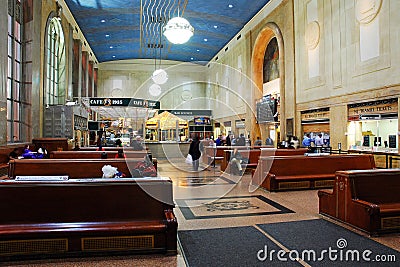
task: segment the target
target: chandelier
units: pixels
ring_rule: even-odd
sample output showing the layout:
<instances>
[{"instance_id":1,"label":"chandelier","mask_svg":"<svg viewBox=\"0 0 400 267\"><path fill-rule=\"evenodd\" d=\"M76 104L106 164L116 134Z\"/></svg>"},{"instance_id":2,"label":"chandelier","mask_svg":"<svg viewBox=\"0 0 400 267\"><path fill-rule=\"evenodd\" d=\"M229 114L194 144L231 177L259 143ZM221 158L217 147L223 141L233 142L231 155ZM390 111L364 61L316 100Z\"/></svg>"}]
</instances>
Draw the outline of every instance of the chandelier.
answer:
<instances>
[{"instance_id":1,"label":"chandelier","mask_svg":"<svg viewBox=\"0 0 400 267\"><path fill-rule=\"evenodd\" d=\"M194 33L194 29L186 19L181 17L177 16L179 17L175 17L169 20L163 29L163 33L170 42L174 44L181 44L185 43L192 37Z\"/></svg>"},{"instance_id":2,"label":"chandelier","mask_svg":"<svg viewBox=\"0 0 400 267\"><path fill-rule=\"evenodd\" d=\"M159 34L159 42L158 44L154 46L154 59L155 69L151 77L154 83L149 87L149 91L150 95L154 96L158 96L161 94L162 90L160 86L161 85L167 82L168 78L168 74L165 70L161 68L161 61L162 57L161 53L163 48L162 39L161 25L160 23ZM157 48L160 48L160 52L159 56L160 58L159 67L157 70Z\"/></svg>"}]
</instances>

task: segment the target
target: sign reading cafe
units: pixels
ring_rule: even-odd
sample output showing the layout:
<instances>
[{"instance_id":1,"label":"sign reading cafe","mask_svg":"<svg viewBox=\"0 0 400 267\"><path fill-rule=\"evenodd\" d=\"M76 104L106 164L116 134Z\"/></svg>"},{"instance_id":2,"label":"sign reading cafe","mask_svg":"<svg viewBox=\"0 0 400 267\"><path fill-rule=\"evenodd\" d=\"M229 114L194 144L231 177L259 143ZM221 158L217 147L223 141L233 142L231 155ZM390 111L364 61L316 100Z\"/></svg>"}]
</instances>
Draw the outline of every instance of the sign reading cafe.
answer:
<instances>
[{"instance_id":1,"label":"sign reading cafe","mask_svg":"<svg viewBox=\"0 0 400 267\"><path fill-rule=\"evenodd\" d=\"M158 101L130 98L90 98L89 102L90 106L95 106L116 107L138 107L156 109L160 109L160 102Z\"/></svg>"}]
</instances>

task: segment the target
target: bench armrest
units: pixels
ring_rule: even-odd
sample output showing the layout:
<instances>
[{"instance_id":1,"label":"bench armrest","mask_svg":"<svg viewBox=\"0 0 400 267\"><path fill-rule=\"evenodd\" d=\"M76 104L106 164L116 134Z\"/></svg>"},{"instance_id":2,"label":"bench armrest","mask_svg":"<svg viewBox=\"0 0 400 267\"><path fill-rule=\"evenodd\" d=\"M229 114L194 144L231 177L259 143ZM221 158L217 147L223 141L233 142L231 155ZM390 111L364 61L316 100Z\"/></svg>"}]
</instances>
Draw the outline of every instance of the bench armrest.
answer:
<instances>
[{"instance_id":1,"label":"bench armrest","mask_svg":"<svg viewBox=\"0 0 400 267\"><path fill-rule=\"evenodd\" d=\"M177 220L172 210L168 209L166 210L164 210L164 212L167 223L171 223L175 224L176 223L177 225Z\"/></svg>"},{"instance_id":2,"label":"bench armrest","mask_svg":"<svg viewBox=\"0 0 400 267\"><path fill-rule=\"evenodd\" d=\"M380 212L380 210L379 205L366 201L358 199L353 199L352 201L354 205L364 207L368 213L370 215L379 214Z\"/></svg>"}]
</instances>

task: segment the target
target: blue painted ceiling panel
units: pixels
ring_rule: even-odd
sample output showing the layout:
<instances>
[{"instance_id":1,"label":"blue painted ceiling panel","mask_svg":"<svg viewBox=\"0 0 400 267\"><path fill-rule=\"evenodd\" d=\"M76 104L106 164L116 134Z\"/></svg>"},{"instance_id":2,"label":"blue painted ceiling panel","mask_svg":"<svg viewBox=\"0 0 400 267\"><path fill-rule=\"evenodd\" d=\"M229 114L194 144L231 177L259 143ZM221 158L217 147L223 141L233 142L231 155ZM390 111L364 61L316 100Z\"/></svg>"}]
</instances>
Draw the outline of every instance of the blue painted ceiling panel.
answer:
<instances>
[{"instance_id":1,"label":"blue painted ceiling panel","mask_svg":"<svg viewBox=\"0 0 400 267\"><path fill-rule=\"evenodd\" d=\"M271 0L248 1L244 0L215 0L211 1L179 0L133 0L129 1L113 0L65 0L74 17L97 58L101 62L125 59L150 59L159 58L173 60L186 62L195 61L201 61L208 62L234 37L253 16ZM169 43L162 34L162 28L169 19L179 14L189 21L194 28L194 35L186 44L176 45Z\"/></svg>"}]
</instances>

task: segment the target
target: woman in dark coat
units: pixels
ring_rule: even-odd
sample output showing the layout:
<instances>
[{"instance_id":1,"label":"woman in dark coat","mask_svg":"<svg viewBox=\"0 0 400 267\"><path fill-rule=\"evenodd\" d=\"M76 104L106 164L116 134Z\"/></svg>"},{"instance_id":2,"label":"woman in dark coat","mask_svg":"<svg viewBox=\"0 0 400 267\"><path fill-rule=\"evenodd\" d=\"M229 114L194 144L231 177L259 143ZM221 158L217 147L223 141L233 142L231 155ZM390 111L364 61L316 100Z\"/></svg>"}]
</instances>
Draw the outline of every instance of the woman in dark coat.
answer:
<instances>
[{"instance_id":1,"label":"woman in dark coat","mask_svg":"<svg viewBox=\"0 0 400 267\"><path fill-rule=\"evenodd\" d=\"M193 170L196 171L198 171L199 163L199 158L201 157L200 146L200 142L198 137L196 136L195 136L190 144L189 153L192 157Z\"/></svg>"}]
</instances>

